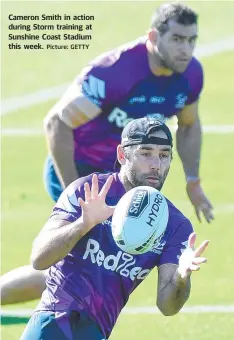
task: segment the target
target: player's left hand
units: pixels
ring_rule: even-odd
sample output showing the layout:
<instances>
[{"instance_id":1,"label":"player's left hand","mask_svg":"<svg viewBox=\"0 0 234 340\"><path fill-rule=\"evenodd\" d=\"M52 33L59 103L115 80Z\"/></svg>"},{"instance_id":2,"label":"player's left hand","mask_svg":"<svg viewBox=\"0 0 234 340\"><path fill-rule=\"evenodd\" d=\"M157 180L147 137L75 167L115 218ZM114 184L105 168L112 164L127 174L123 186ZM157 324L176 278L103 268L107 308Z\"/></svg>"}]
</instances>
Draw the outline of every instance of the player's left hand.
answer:
<instances>
[{"instance_id":1,"label":"player's left hand","mask_svg":"<svg viewBox=\"0 0 234 340\"><path fill-rule=\"evenodd\" d=\"M188 197L189 195L190 200L194 207L198 220L201 222L201 213L203 213L204 217L209 224L214 218L213 213L213 207L212 205L204 193L202 188L201 187L199 179L198 181L193 182L191 181L187 182L187 188L186 186Z\"/></svg>"},{"instance_id":2,"label":"player's left hand","mask_svg":"<svg viewBox=\"0 0 234 340\"><path fill-rule=\"evenodd\" d=\"M177 270L181 277L183 279L187 278L191 273L193 271L198 271L200 268L200 264L205 263L207 262L207 258L201 256L207 247L209 243L208 239L202 243L199 247L194 250L194 247L196 239L196 232L195 234L194 232L190 234L188 241L188 245L184 252L181 255L179 261L179 265Z\"/></svg>"},{"instance_id":3,"label":"player's left hand","mask_svg":"<svg viewBox=\"0 0 234 340\"><path fill-rule=\"evenodd\" d=\"M102 222L112 216L115 208L115 206L108 206L105 201L106 200L106 196L111 186L114 176L110 175L104 184L101 190L99 192L99 186L97 174L93 174L92 178L92 182L91 189L88 182L84 183L85 201L80 197L78 201L82 209L82 218L83 222L86 227L86 231L88 231L98 224Z\"/></svg>"}]
</instances>

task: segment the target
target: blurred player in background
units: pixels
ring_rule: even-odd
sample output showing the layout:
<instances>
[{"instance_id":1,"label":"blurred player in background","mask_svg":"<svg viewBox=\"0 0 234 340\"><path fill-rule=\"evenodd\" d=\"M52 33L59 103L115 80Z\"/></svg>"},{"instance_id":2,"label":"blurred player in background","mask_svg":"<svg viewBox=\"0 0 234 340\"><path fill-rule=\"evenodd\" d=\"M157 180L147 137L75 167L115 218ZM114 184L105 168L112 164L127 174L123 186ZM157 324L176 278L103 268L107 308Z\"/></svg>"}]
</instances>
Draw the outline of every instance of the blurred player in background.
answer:
<instances>
[{"instance_id":1,"label":"blurred player in background","mask_svg":"<svg viewBox=\"0 0 234 340\"><path fill-rule=\"evenodd\" d=\"M192 271L197 271L202 263L206 262L206 258L200 256L208 245L208 241L204 241L201 246L193 250L196 237L189 220L168 200L169 219L165 232L158 244L153 246L152 250L144 254L132 255L120 250L114 240L111 231L111 219L115 206L123 195L132 188L143 185L148 185L160 190L168 174L172 157L172 136L167 126L154 119L148 118L141 118L131 122L123 129L121 145L117 147L117 157L121 167L120 173L103 174L99 173L81 178L75 181L63 192L54 208L51 216L35 240L33 246L31 258L34 268L40 270L50 268L45 289L40 302L32 316L20 340L67 340L78 339L101 340L108 339L122 309L127 302L130 294L144 279L154 267L158 267L157 305L163 314L169 316L178 313L190 295L190 276ZM184 244L188 244L187 250Z\"/></svg>"},{"instance_id":2,"label":"blurred player in background","mask_svg":"<svg viewBox=\"0 0 234 340\"><path fill-rule=\"evenodd\" d=\"M97 58L88 65L75 80L64 95L48 114L45 119L45 130L50 154L45 167L45 180L47 189L53 200L57 201L63 189L76 179L94 172L105 172L112 171L116 152L116 147L120 140L121 131L129 121L143 116L154 117L163 121L176 115L178 119L178 127L176 135L177 145L177 150L182 162L186 180L186 189L190 200L194 207L199 221L201 212L209 223L213 219L212 206L204 193L200 184L199 172L201 145L201 128L198 112L198 103L203 84L203 72L201 64L193 55L197 37L197 14L190 8L182 4L175 4L165 4L159 7L152 17L151 27L147 36L108 52ZM29 265L12 271L6 274L1 278L2 296L2 303L6 304L28 300L39 297L45 286L43 273L35 272Z\"/></svg>"}]
</instances>

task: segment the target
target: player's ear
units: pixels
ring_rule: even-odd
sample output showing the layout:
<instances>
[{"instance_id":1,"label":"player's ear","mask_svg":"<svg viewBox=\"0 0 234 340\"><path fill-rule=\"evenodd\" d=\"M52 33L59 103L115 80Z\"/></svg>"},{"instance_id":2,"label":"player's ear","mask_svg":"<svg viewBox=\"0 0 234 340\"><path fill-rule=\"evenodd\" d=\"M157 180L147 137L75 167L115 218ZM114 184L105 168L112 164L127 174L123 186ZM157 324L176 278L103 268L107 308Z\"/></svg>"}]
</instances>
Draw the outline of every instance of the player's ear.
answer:
<instances>
[{"instance_id":1,"label":"player's ear","mask_svg":"<svg viewBox=\"0 0 234 340\"><path fill-rule=\"evenodd\" d=\"M156 44L157 40L157 30L155 28L151 28L148 32L148 38L150 42L154 45Z\"/></svg>"},{"instance_id":2,"label":"player's ear","mask_svg":"<svg viewBox=\"0 0 234 340\"><path fill-rule=\"evenodd\" d=\"M117 148L117 158L120 164L123 165L124 165L126 161L125 156L124 149L122 145L118 145Z\"/></svg>"}]
</instances>

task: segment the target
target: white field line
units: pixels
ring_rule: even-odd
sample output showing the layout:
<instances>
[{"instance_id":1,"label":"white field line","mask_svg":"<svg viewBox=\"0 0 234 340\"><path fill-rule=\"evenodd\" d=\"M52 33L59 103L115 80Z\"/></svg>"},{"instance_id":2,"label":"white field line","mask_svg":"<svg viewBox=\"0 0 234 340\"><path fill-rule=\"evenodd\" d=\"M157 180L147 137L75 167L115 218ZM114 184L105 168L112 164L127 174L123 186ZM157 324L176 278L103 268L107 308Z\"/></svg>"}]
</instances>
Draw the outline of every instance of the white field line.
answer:
<instances>
[{"instance_id":1,"label":"white field line","mask_svg":"<svg viewBox=\"0 0 234 340\"><path fill-rule=\"evenodd\" d=\"M31 137L35 136L35 137L44 135L43 134L43 130L42 129L32 128L33 129L27 128L3 128L1 131L1 135L3 136L20 137Z\"/></svg>"},{"instance_id":2,"label":"white field line","mask_svg":"<svg viewBox=\"0 0 234 340\"><path fill-rule=\"evenodd\" d=\"M1 104L1 115L5 115L7 114L23 108L27 108L40 103L46 102L50 100L58 98L59 96L63 94L69 85L71 83L68 83L61 85L50 88L46 88L38 91L17 97L15 97L3 100Z\"/></svg>"},{"instance_id":3,"label":"white field line","mask_svg":"<svg viewBox=\"0 0 234 340\"><path fill-rule=\"evenodd\" d=\"M2 136L20 137L33 137L41 136L43 135L43 131L42 129L32 128L4 128L0 131ZM207 134L233 134L234 132L234 125L208 125L202 127L204 133ZM176 130L176 126L169 126L171 130L175 131Z\"/></svg>"},{"instance_id":4,"label":"white field line","mask_svg":"<svg viewBox=\"0 0 234 340\"><path fill-rule=\"evenodd\" d=\"M17 97L9 98L2 101L1 106L1 116L15 111L19 109L30 107L36 104L45 102L54 99L58 98L66 89L70 83L66 83L61 85L49 88L44 89L31 93ZM206 44L199 45L196 50L195 55L200 58L204 57L208 57L225 51L229 51L234 49L234 36L228 37L218 41Z\"/></svg>"},{"instance_id":5,"label":"white field line","mask_svg":"<svg viewBox=\"0 0 234 340\"><path fill-rule=\"evenodd\" d=\"M234 212L234 204L224 204L220 205L216 207L215 206L214 204L214 213L216 214L220 214L224 213L225 214Z\"/></svg>"},{"instance_id":6,"label":"white field line","mask_svg":"<svg viewBox=\"0 0 234 340\"><path fill-rule=\"evenodd\" d=\"M192 314L199 313L234 313L234 305L198 305L196 306L190 306L182 308L183 309L179 312L181 313ZM121 313L133 315L140 314L160 314L160 312L157 307L150 306L148 307L144 306L146 307L125 307ZM1 310L0 312L0 316L3 317L17 317L21 318L26 317L30 317L34 311L29 309L24 309L22 310Z\"/></svg>"},{"instance_id":7,"label":"white field line","mask_svg":"<svg viewBox=\"0 0 234 340\"><path fill-rule=\"evenodd\" d=\"M224 214L233 213L234 211L234 203L230 203L215 204L213 201L212 203L214 207L214 213L215 217L217 214ZM188 200L186 201L182 201L173 200L173 204L177 207L179 207L184 210L188 214L189 212L193 212L193 208L191 204Z\"/></svg>"}]
</instances>

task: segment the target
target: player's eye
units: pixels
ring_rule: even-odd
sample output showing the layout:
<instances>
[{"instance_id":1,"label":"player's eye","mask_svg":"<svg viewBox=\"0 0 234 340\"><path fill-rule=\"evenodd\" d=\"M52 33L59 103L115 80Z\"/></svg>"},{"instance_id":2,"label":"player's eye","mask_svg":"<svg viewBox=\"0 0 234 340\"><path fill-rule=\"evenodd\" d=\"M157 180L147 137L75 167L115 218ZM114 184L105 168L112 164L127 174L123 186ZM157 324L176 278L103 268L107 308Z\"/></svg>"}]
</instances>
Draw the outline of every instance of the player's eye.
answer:
<instances>
[{"instance_id":1,"label":"player's eye","mask_svg":"<svg viewBox=\"0 0 234 340\"><path fill-rule=\"evenodd\" d=\"M142 152L141 155L145 157L149 157L151 155L150 152Z\"/></svg>"},{"instance_id":2,"label":"player's eye","mask_svg":"<svg viewBox=\"0 0 234 340\"><path fill-rule=\"evenodd\" d=\"M173 39L173 41L177 42L181 42L182 40L182 38L178 36L174 36Z\"/></svg>"},{"instance_id":3,"label":"player's eye","mask_svg":"<svg viewBox=\"0 0 234 340\"><path fill-rule=\"evenodd\" d=\"M196 41L196 37L192 37L194 38L190 38L189 41L190 44L194 44Z\"/></svg>"},{"instance_id":4,"label":"player's eye","mask_svg":"<svg viewBox=\"0 0 234 340\"><path fill-rule=\"evenodd\" d=\"M169 154L160 154L160 158L162 159L166 159L169 158Z\"/></svg>"}]
</instances>

